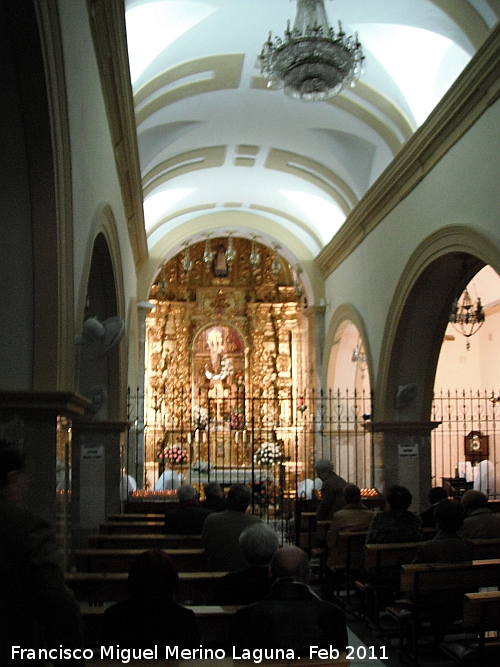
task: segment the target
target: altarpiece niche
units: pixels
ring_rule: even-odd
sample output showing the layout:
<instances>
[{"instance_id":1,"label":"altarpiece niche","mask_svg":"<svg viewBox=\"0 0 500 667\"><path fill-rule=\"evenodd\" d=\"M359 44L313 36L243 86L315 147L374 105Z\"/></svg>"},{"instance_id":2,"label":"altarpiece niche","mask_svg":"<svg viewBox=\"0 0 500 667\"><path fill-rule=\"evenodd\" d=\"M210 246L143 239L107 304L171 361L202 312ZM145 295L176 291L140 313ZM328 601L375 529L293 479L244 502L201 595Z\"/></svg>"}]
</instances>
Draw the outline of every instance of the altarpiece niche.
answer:
<instances>
[{"instance_id":1,"label":"altarpiece niche","mask_svg":"<svg viewBox=\"0 0 500 667\"><path fill-rule=\"evenodd\" d=\"M296 431L299 418L297 398L307 393L314 370L308 350L310 318L305 316L306 305L292 268L271 249L246 239L213 239L218 254L207 252L208 242L195 243L162 266L151 289L149 302L155 304L146 321L145 440L145 459L151 473L171 464L185 472L202 474L222 468L228 470L257 468L294 459L296 468L309 460L312 446L304 435L298 444ZM265 445L272 445L276 460L256 456L256 452ZM227 264L227 272L221 270L221 251Z\"/></svg>"}]
</instances>

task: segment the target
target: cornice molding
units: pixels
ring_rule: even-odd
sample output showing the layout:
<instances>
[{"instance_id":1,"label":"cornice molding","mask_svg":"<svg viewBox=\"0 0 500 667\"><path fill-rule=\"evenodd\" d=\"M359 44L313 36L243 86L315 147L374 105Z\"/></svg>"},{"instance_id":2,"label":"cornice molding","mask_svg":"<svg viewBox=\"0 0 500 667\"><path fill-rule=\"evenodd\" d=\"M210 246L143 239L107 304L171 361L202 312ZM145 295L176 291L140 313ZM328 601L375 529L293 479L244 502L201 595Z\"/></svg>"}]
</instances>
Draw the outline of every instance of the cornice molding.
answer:
<instances>
[{"instance_id":1,"label":"cornice molding","mask_svg":"<svg viewBox=\"0 0 500 667\"><path fill-rule=\"evenodd\" d=\"M457 143L479 118L500 96L500 23L493 31L477 53L425 122L415 133L352 211L339 231L317 257L316 261L325 278L335 270L387 216L395 207L409 195L453 146Z\"/></svg>"},{"instance_id":2,"label":"cornice molding","mask_svg":"<svg viewBox=\"0 0 500 667\"><path fill-rule=\"evenodd\" d=\"M121 189L129 236L137 271L146 259L148 254L143 211L143 198L137 141L132 89L128 61L124 0L109 1L105 0L87 0L89 20L101 82L102 92L106 108L114 151L117 171Z\"/></svg>"}]
</instances>

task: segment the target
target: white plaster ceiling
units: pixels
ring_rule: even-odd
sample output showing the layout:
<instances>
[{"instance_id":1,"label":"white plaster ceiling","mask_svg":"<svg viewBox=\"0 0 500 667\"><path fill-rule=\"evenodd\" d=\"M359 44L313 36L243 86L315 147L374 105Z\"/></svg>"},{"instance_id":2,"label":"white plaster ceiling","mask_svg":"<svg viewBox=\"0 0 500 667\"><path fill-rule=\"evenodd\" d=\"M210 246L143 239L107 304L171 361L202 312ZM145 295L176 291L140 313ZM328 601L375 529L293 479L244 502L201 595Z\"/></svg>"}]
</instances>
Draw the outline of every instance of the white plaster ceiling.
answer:
<instances>
[{"instance_id":1,"label":"white plaster ceiling","mask_svg":"<svg viewBox=\"0 0 500 667\"><path fill-rule=\"evenodd\" d=\"M255 62L269 31L282 38L288 18L293 23L297 3L289 0L126 0L126 20L141 169L143 178L145 219L150 257L160 262L177 252L185 241L201 240L208 231L220 236L232 229L245 236L257 233L263 243L279 242L288 261L306 264L330 241L350 212L412 134L419 127L486 38L500 15L500 0L324 0L330 25L336 26L339 18L347 35L357 32L366 56L366 71L357 86L327 101L314 103L291 100L281 91L267 90Z\"/></svg>"}]
</instances>

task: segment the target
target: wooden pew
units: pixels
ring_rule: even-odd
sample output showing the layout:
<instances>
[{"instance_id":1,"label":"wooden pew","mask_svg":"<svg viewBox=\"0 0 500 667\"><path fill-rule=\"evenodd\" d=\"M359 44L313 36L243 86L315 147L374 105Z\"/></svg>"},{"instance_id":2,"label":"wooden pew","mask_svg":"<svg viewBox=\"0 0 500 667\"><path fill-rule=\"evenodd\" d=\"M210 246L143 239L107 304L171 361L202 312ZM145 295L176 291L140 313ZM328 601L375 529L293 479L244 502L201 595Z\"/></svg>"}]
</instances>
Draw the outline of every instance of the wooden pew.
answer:
<instances>
[{"instance_id":1,"label":"wooden pew","mask_svg":"<svg viewBox=\"0 0 500 667\"><path fill-rule=\"evenodd\" d=\"M100 605L104 603L121 601L127 599L128 595L127 581L129 573L123 572L78 572L65 574L65 580L79 602L85 602L91 605ZM224 572L179 572L179 583L175 598L178 602L185 604L207 604L213 595L217 581L227 573Z\"/></svg>"},{"instance_id":2,"label":"wooden pew","mask_svg":"<svg viewBox=\"0 0 500 667\"><path fill-rule=\"evenodd\" d=\"M423 623L431 619L432 614L441 613L443 622L451 622L457 619L458 614L456 600L461 599L464 594L476 592L483 587L498 587L500 583L500 559L488 559L462 563L444 564L435 563L427 564L405 564L401 566L400 593L407 601L387 607L388 614L399 623L400 649L400 660L406 652L414 660L418 660L418 639L422 632Z\"/></svg>"},{"instance_id":3,"label":"wooden pew","mask_svg":"<svg viewBox=\"0 0 500 667\"><path fill-rule=\"evenodd\" d=\"M202 548L201 535L176 535L154 534L108 534L88 536L88 548L127 549L140 548L145 550L158 548L169 549L177 549Z\"/></svg>"},{"instance_id":4,"label":"wooden pew","mask_svg":"<svg viewBox=\"0 0 500 667\"><path fill-rule=\"evenodd\" d=\"M111 521L101 522L99 525L99 534L113 535L116 534L138 534L142 533L147 534L163 534L164 526L164 521L151 521Z\"/></svg>"},{"instance_id":5,"label":"wooden pew","mask_svg":"<svg viewBox=\"0 0 500 667\"><path fill-rule=\"evenodd\" d=\"M335 587L333 592L338 602L342 605L350 603L351 593L354 586L354 582L364 562L364 551L367 531L339 531L335 548L335 555L336 565L334 569L335 575ZM328 552L326 558L326 563L328 560Z\"/></svg>"},{"instance_id":6,"label":"wooden pew","mask_svg":"<svg viewBox=\"0 0 500 667\"><path fill-rule=\"evenodd\" d=\"M226 607L207 605L187 606L188 609L192 609L195 613L202 643L206 647L215 645L220 646L227 646L230 628L233 616L238 607ZM81 607L84 642L84 647L98 647L102 645L102 616L106 607ZM111 664L106 660L106 666Z\"/></svg>"},{"instance_id":7,"label":"wooden pew","mask_svg":"<svg viewBox=\"0 0 500 667\"><path fill-rule=\"evenodd\" d=\"M122 522L137 521L164 521L164 513L119 513L117 514L112 514L108 516L108 521Z\"/></svg>"},{"instance_id":8,"label":"wooden pew","mask_svg":"<svg viewBox=\"0 0 500 667\"><path fill-rule=\"evenodd\" d=\"M495 657L495 664L500 664L500 591L486 592L469 593L464 596L463 615L463 626L465 630L474 630L478 635L474 638L468 639L460 638L456 641L443 643L441 647L443 651L452 657L458 662L465 662L469 664L472 660L480 667L486 659L490 662Z\"/></svg>"},{"instance_id":9,"label":"wooden pew","mask_svg":"<svg viewBox=\"0 0 500 667\"><path fill-rule=\"evenodd\" d=\"M128 572L132 563L140 554L144 553L145 549L95 549L89 548L75 550L75 563L77 572ZM184 571L206 571L206 555L204 549L165 549L166 553L171 557L176 568L179 572Z\"/></svg>"}]
</instances>

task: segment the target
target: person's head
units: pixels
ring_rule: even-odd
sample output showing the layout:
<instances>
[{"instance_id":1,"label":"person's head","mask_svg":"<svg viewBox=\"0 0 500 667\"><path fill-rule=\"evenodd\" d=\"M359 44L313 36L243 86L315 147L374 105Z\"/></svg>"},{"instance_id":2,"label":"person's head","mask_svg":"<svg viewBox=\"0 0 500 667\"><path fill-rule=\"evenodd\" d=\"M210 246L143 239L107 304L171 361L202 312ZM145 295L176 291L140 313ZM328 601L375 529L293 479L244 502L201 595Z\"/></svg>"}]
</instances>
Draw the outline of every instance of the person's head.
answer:
<instances>
[{"instance_id":1,"label":"person's head","mask_svg":"<svg viewBox=\"0 0 500 667\"><path fill-rule=\"evenodd\" d=\"M142 553L132 564L130 568L127 581L129 596L132 600L148 603L157 600L166 600L172 598L178 583L179 578L178 573L171 559L163 549L153 549Z\"/></svg>"},{"instance_id":2,"label":"person's head","mask_svg":"<svg viewBox=\"0 0 500 667\"><path fill-rule=\"evenodd\" d=\"M248 486L242 483L236 483L231 485L228 491L226 499L226 505L227 509L243 512L245 512L251 502L252 494Z\"/></svg>"},{"instance_id":3,"label":"person's head","mask_svg":"<svg viewBox=\"0 0 500 667\"><path fill-rule=\"evenodd\" d=\"M465 492L461 499L461 504L462 508L466 515L478 509L487 508L488 504L488 499L486 495L480 491L471 489Z\"/></svg>"},{"instance_id":4,"label":"person's head","mask_svg":"<svg viewBox=\"0 0 500 667\"><path fill-rule=\"evenodd\" d=\"M464 512L459 500L445 498L438 502L434 511L434 517L438 528L443 531L450 534L455 534L462 526L464 519Z\"/></svg>"},{"instance_id":5,"label":"person's head","mask_svg":"<svg viewBox=\"0 0 500 667\"><path fill-rule=\"evenodd\" d=\"M5 441L0 441L0 494L9 499L15 501L19 501L23 494L23 490L21 482L21 475L25 468L25 462L23 454L20 448Z\"/></svg>"},{"instance_id":6,"label":"person's head","mask_svg":"<svg viewBox=\"0 0 500 667\"><path fill-rule=\"evenodd\" d=\"M403 511L408 509L411 504L412 500L412 495L406 487L398 485L394 485L388 489L387 494L387 501L391 510L396 510Z\"/></svg>"},{"instance_id":7,"label":"person's head","mask_svg":"<svg viewBox=\"0 0 500 667\"><path fill-rule=\"evenodd\" d=\"M222 489L219 483L215 482L211 482L204 485L204 492L206 498L223 498L224 494Z\"/></svg>"},{"instance_id":8,"label":"person's head","mask_svg":"<svg viewBox=\"0 0 500 667\"><path fill-rule=\"evenodd\" d=\"M310 575L310 567L308 558L305 551L296 546L287 544L276 551L271 561L270 568L270 572L272 580L287 579L291 579L297 582L308 583Z\"/></svg>"},{"instance_id":9,"label":"person's head","mask_svg":"<svg viewBox=\"0 0 500 667\"><path fill-rule=\"evenodd\" d=\"M344 488L343 493L346 504L357 504L361 502L361 493L359 487L353 484L347 484Z\"/></svg>"},{"instance_id":10,"label":"person's head","mask_svg":"<svg viewBox=\"0 0 500 667\"><path fill-rule=\"evenodd\" d=\"M180 503L196 500L197 496L197 492L193 486L188 484L189 485L181 485L177 490L177 496Z\"/></svg>"},{"instance_id":11,"label":"person's head","mask_svg":"<svg viewBox=\"0 0 500 667\"><path fill-rule=\"evenodd\" d=\"M333 464L328 459L319 459L315 464L315 469L318 476L321 480L325 479L334 471Z\"/></svg>"},{"instance_id":12,"label":"person's head","mask_svg":"<svg viewBox=\"0 0 500 667\"><path fill-rule=\"evenodd\" d=\"M437 486L430 489L428 496L430 504L434 505L440 501L445 499L448 497L445 489L441 486Z\"/></svg>"},{"instance_id":13,"label":"person's head","mask_svg":"<svg viewBox=\"0 0 500 667\"><path fill-rule=\"evenodd\" d=\"M240 549L248 563L253 566L260 566L269 565L270 562L279 545L279 541L276 532L265 523L253 524L242 531L239 538L239 543Z\"/></svg>"}]
</instances>

